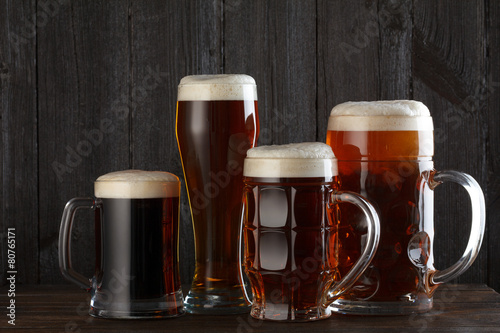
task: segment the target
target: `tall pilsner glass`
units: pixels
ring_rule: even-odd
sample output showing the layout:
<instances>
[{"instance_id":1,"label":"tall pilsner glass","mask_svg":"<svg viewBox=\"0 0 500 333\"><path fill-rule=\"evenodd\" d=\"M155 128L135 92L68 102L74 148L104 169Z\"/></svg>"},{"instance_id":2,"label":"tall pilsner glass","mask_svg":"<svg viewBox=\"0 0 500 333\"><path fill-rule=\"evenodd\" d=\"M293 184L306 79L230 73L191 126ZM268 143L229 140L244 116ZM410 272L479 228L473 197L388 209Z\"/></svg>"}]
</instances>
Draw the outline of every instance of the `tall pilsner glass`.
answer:
<instances>
[{"instance_id":1,"label":"tall pilsner glass","mask_svg":"<svg viewBox=\"0 0 500 333\"><path fill-rule=\"evenodd\" d=\"M195 242L195 272L191 288L185 299L186 310L191 313L210 314L226 314L248 312L250 307L244 296L245 286L239 275L239 228L242 216L243 164L247 150L254 146L258 138L259 128L256 84L252 77L245 75L198 75L184 77L179 84L178 91L176 134L183 167L191 211Z\"/></svg>"},{"instance_id":2,"label":"tall pilsner glass","mask_svg":"<svg viewBox=\"0 0 500 333\"><path fill-rule=\"evenodd\" d=\"M406 100L397 101L351 102L340 104L333 108L330 115L326 142L331 146L338 160L339 175L342 182L340 189L357 192L372 201L380 214L381 235L378 250L371 264L354 286L333 304L334 311L351 314L408 314L429 311L433 305L433 295L438 285L455 278L464 272L476 258L483 238L485 225L485 209L483 193L475 180L469 175L455 171L435 171L433 163L434 147L433 120L427 107L421 102ZM464 254L455 264L445 270L437 270L434 266L434 189L444 182L454 182L464 187L470 196L472 212L471 234ZM340 204L341 224L339 231L340 250L339 271L347 271L359 255L360 226L364 224L364 218L356 207ZM453 221L460 224L466 221Z\"/></svg>"}]
</instances>

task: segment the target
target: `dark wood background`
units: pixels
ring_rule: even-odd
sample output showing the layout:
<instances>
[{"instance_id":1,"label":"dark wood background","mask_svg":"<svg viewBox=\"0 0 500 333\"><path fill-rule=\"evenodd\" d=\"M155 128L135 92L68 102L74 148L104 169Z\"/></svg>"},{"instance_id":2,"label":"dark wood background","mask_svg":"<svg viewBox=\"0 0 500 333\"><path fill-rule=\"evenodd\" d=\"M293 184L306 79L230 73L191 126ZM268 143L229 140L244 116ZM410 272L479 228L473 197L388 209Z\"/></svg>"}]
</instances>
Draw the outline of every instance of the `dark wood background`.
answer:
<instances>
[{"instance_id":1,"label":"dark wood background","mask_svg":"<svg viewBox=\"0 0 500 333\"><path fill-rule=\"evenodd\" d=\"M487 232L478 260L457 282L486 283L500 291L500 117L500 2L495 0L459 1L412 0L402 1L373 0L351 1L302 0L298 1L191 0L187 1L144 1L0 0L0 28L1 192L0 233L11 227L16 227L18 279L19 284L66 284L58 270L57 243L60 218L65 203L72 197L92 195L95 178L107 172L130 168L169 171L183 177L174 131L177 84L184 75L207 73L245 73L254 77L258 85L261 132L259 144L276 144L303 141L324 141L329 111L334 105L348 100L415 99L424 102L430 109L434 118L436 134L436 168L461 170L470 174L481 184L487 198ZM437 268L444 268L459 258L468 239L470 213L464 191L450 185L437 189L435 254ZM74 259L79 270L90 276L93 268L93 216L82 212L74 231ZM187 198L183 182L181 210L181 266L183 283L189 282L193 273L193 242ZM5 284L6 246L2 233L0 284Z\"/></svg>"}]
</instances>

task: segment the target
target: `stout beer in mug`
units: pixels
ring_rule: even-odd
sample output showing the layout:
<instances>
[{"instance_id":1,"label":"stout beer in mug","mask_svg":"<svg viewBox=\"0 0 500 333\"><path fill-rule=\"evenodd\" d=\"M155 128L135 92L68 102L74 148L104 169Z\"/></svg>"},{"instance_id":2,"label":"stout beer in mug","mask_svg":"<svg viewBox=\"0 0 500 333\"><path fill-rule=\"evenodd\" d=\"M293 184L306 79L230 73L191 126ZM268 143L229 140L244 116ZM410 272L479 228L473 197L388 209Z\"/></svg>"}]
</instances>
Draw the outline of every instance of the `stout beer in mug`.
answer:
<instances>
[{"instance_id":1,"label":"stout beer in mug","mask_svg":"<svg viewBox=\"0 0 500 333\"><path fill-rule=\"evenodd\" d=\"M75 198L69 201L65 207L61 223L59 239L59 262L62 273L69 280L91 292L90 308L89 312L92 316L108 318L157 318L178 316L184 313L178 258L178 235L180 180L172 173L156 171L126 170L101 175L94 183L95 198ZM71 232L75 212L80 208L95 209L95 233L96 253L95 276L89 279L72 269L71 257Z\"/></svg>"}]
</instances>

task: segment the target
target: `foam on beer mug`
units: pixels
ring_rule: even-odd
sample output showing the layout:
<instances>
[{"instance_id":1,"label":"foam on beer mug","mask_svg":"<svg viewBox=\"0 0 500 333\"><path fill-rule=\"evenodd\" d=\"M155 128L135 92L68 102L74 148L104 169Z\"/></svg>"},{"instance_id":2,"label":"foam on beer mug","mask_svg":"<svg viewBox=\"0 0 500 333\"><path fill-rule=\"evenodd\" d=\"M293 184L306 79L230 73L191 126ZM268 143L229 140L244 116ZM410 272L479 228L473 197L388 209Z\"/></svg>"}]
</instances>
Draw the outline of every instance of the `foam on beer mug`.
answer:
<instances>
[{"instance_id":1,"label":"foam on beer mug","mask_svg":"<svg viewBox=\"0 0 500 333\"><path fill-rule=\"evenodd\" d=\"M248 177L277 178L284 178L288 177L299 178L322 177L326 178L338 175L337 161L331 147L323 143L317 142L306 142L281 145L260 146L249 149L244 162L244 169L243 174Z\"/></svg>"},{"instance_id":2,"label":"foam on beer mug","mask_svg":"<svg viewBox=\"0 0 500 333\"><path fill-rule=\"evenodd\" d=\"M178 101L209 101L232 100L246 100L257 101L257 90L255 80L250 76L242 74L221 74L219 75L199 75L187 76L181 79L178 88Z\"/></svg>"},{"instance_id":3,"label":"foam on beer mug","mask_svg":"<svg viewBox=\"0 0 500 333\"><path fill-rule=\"evenodd\" d=\"M99 177L94 184L94 193L97 198L118 198L135 199L160 198L179 197L180 183L179 178L173 174L167 172L155 171L127 170L108 173Z\"/></svg>"},{"instance_id":4,"label":"foam on beer mug","mask_svg":"<svg viewBox=\"0 0 500 333\"><path fill-rule=\"evenodd\" d=\"M394 100L392 101L374 101L348 102L337 105L331 111L327 130L334 131L433 131L433 125L432 118L428 109L422 102L411 100Z\"/></svg>"}]
</instances>

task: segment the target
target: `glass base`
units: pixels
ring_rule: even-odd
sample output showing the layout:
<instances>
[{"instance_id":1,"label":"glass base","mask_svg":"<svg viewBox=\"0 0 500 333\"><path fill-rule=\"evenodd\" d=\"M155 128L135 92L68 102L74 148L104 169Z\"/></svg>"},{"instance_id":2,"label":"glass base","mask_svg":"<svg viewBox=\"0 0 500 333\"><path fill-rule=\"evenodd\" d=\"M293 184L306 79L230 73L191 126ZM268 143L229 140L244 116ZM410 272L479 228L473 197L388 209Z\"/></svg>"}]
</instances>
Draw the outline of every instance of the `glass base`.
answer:
<instances>
[{"instance_id":1,"label":"glass base","mask_svg":"<svg viewBox=\"0 0 500 333\"><path fill-rule=\"evenodd\" d=\"M109 301L109 297L104 296L97 292L91 300L89 314L92 316L102 318L127 319L147 319L177 317L183 315L185 312L183 304L182 289L158 299L152 299L130 300L118 302L119 301Z\"/></svg>"},{"instance_id":2,"label":"glass base","mask_svg":"<svg viewBox=\"0 0 500 333\"><path fill-rule=\"evenodd\" d=\"M251 316L256 319L275 321L292 322L303 322L312 321L329 318L332 312L330 308L315 307L304 310L291 309L289 304L269 304L265 306L253 306L251 312Z\"/></svg>"},{"instance_id":3,"label":"glass base","mask_svg":"<svg viewBox=\"0 0 500 333\"><path fill-rule=\"evenodd\" d=\"M196 292L191 289L188 293L184 301L185 308L188 313L197 314L223 315L248 313L250 310L250 305L246 300L240 287L233 290L209 290L205 292Z\"/></svg>"},{"instance_id":4,"label":"glass base","mask_svg":"<svg viewBox=\"0 0 500 333\"><path fill-rule=\"evenodd\" d=\"M339 299L332 303L330 307L331 311L335 313L354 315L406 315L429 312L433 306L433 298L427 298L416 302L379 302L357 301L351 301Z\"/></svg>"}]
</instances>

